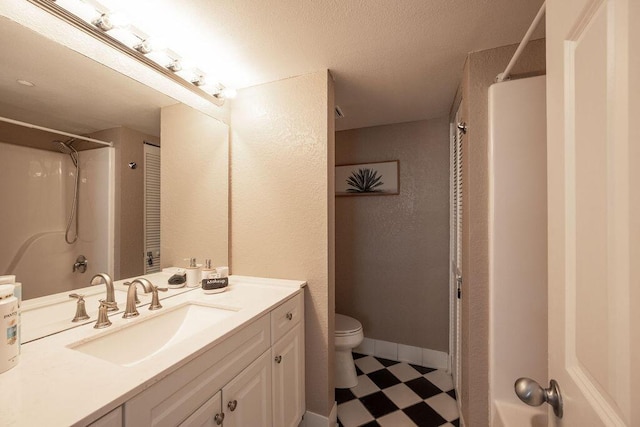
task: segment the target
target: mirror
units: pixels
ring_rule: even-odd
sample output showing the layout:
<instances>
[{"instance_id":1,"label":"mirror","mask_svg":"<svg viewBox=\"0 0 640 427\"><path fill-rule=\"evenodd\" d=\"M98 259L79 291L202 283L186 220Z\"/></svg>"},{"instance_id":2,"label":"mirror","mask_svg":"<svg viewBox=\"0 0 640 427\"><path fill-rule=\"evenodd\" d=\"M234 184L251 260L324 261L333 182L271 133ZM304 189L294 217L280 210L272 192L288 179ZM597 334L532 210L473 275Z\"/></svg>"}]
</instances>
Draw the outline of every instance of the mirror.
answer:
<instances>
[{"instance_id":1,"label":"mirror","mask_svg":"<svg viewBox=\"0 0 640 427\"><path fill-rule=\"evenodd\" d=\"M99 272L110 272L115 280L158 271L163 266L183 264L182 257L206 257L209 253L183 253L181 258L163 259L160 246L160 208L159 203L161 127L161 109L175 109L178 101L51 40L5 17L0 16L0 46L4 56L0 66L0 116L70 133L113 142L112 147L74 139L64 135L24 127L0 121L0 198L3 208L0 214L0 275L15 274L23 286L24 300L88 286L92 276ZM226 233L219 233L215 243L226 256L228 246ZM203 142L193 139L178 141L174 137L171 144L189 144L192 148ZM201 112L182 105L187 115L204 116ZM227 216L210 221L220 220L219 229L227 229ZM178 130L182 124L173 118L171 126ZM215 143L228 144L226 136ZM228 262L225 258L217 260L217 265ZM228 164L228 156L217 160ZM227 126L207 116L219 126ZM208 251L218 253L217 249L208 247ZM225 148L220 155L229 156Z\"/></svg>"}]
</instances>

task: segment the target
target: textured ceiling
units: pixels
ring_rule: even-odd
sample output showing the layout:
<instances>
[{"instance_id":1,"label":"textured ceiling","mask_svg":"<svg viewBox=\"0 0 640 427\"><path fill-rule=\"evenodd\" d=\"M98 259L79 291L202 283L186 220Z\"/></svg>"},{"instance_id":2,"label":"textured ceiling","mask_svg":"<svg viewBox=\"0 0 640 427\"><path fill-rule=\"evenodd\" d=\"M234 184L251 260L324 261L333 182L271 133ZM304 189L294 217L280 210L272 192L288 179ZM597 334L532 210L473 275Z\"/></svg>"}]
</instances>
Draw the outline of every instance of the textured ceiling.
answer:
<instances>
[{"instance_id":1,"label":"textured ceiling","mask_svg":"<svg viewBox=\"0 0 640 427\"><path fill-rule=\"evenodd\" d=\"M336 103L341 107L346 117L335 122L338 130L440 117L447 114L460 81L465 57L468 52L519 42L543 1L541 0L182 0L100 0L105 5L128 14L134 24L152 34L165 34L168 47L199 64L227 86L241 88L330 68L336 82ZM77 132L124 125L146 131L157 129L157 107L176 101L135 86L133 80L109 76L111 72L79 55L68 55L54 44L41 45L32 35L25 38L27 46L9 32L11 21L0 19L0 46L4 55L0 70L0 111L46 109L52 128L56 118L63 115L70 122L64 130ZM7 105L11 96L21 99L24 88L14 88L18 67L29 70L31 78L39 82L37 101L18 107ZM110 83L116 81L120 89L111 89ZM542 28L535 37L544 35Z\"/></svg>"},{"instance_id":2,"label":"textured ceiling","mask_svg":"<svg viewBox=\"0 0 640 427\"><path fill-rule=\"evenodd\" d=\"M106 4L140 18L137 22L152 34L161 34L171 28L177 51L206 65L205 69L214 71L223 83L238 88L254 85L329 68L336 79L336 102L347 116L336 123L337 129L344 129L438 117L447 114L459 83L466 54L470 52L520 42L543 0L214 0L156 0L151 3L140 0L103 0Z\"/></svg>"}]
</instances>

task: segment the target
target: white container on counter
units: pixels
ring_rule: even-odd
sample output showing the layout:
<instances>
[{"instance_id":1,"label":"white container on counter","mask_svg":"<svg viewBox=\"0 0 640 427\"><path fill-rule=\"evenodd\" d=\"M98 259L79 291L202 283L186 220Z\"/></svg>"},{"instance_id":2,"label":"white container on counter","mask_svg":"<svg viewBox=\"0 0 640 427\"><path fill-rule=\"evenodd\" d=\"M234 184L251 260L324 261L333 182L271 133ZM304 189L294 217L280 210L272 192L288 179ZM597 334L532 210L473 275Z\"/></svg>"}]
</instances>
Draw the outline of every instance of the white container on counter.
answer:
<instances>
[{"instance_id":1,"label":"white container on counter","mask_svg":"<svg viewBox=\"0 0 640 427\"><path fill-rule=\"evenodd\" d=\"M14 285L0 285L0 373L8 370L17 365L19 358L19 345L18 328L19 320L18 316L19 312L18 304L18 300L14 295Z\"/></svg>"}]
</instances>

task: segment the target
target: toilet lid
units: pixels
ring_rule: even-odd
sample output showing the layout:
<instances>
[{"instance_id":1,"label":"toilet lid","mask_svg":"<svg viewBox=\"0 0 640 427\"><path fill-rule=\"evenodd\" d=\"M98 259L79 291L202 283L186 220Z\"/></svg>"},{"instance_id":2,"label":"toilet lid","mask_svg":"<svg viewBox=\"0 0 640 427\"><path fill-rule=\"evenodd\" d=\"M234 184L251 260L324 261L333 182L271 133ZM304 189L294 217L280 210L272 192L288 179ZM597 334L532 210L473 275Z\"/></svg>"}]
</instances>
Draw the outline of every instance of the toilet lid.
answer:
<instances>
[{"instance_id":1,"label":"toilet lid","mask_svg":"<svg viewBox=\"0 0 640 427\"><path fill-rule=\"evenodd\" d=\"M335 318L335 335L347 335L359 332L362 328L361 323L357 320L351 317L344 315L336 313Z\"/></svg>"}]
</instances>

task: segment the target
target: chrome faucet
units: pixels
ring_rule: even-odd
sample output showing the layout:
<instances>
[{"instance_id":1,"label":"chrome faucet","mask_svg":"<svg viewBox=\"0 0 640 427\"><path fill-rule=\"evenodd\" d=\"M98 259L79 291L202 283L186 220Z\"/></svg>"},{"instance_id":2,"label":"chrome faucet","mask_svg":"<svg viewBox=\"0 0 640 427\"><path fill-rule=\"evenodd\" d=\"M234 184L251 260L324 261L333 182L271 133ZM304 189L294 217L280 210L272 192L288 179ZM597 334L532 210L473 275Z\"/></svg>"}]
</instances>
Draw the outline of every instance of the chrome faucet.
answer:
<instances>
[{"instance_id":1,"label":"chrome faucet","mask_svg":"<svg viewBox=\"0 0 640 427\"><path fill-rule=\"evenodd\" d=\"M107 311L118 311L117 303L115 300L115 293L114 288L113 281L110 276L106 273L98 273L91 278L90 285L95 285L105 282L107 292L106 295Z\"/></svg>"},{"instance_id":2,"label":"chrome faucet","mask_svg":"<svg viewBox=\"0 0 640 427\"><path fill-rule=\"evenodd\" d=\"M126 308L124 313L123 318L131 318L140 315L136 307L136 289L138 284L142 286L145 293L154 292L154 285L152 285L150 281L144 278L135 278L130 284L127 293Z\"/></svg>"}]
</instances>

